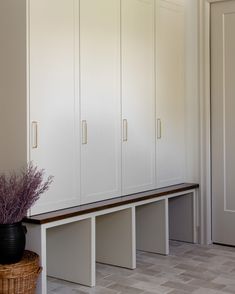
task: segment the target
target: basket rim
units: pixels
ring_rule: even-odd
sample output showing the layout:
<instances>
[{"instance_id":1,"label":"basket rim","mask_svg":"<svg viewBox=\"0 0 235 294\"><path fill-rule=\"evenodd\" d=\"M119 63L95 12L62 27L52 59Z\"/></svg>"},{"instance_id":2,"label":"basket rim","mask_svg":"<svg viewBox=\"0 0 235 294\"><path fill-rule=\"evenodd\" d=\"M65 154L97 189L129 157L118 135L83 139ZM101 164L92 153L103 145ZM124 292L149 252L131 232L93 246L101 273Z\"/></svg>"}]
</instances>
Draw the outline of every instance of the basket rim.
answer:
<instances>
[{"instance_id":1,"label":"basket rim","mask_svg":"<svg viewBox=\"0 0 235 294\"><path fill-rule=\"evenodd\" d=\"M36 271L40 268L39 260L39 256L35 253L27 250L25 250L22 260L17 263L11 264L0 265L0 278L16 277L20 276L24 276Z\"/></svg>"}]
</instances>

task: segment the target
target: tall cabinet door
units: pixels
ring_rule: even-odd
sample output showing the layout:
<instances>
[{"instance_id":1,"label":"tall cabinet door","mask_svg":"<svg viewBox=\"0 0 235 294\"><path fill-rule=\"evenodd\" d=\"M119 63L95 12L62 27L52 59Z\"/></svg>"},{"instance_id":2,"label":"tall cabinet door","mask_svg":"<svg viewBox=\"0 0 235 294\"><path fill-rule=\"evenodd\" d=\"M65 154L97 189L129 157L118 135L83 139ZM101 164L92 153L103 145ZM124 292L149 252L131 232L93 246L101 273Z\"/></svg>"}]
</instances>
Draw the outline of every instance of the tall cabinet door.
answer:
<instances>
[{"instance_id":1,"label":"tall cabinet door","mask_svg":"<svg viewBox=\"0 0 235 294\"><path fill-rule=\"evenodd\" d=\"M122 23L122 107L123 129L122 138L123 142L122 146L123 188L122 194L127 194L151 189L154 187L155 175L155 103L154 68L154 0L122 0L122 7L121 15Z\"/></svg>"},{"instance_id":2,"label":"tall cabinet door","mask_svg":"<svg viewBox=\"0 0 235 294\"><path fill-rule=\"evenodd\" d=\"M235 37L234 33L235 21L235 1L225 1L211 4L211 128L212 126L211 147L212 175L212 238L213 242L235 246L235 236L234 232L235 216L235 183L234 179L235 167L235 155L234 157L235 143L235 85L234 81L235 73Z\"/></svg>"},{"instance_id":3,"label":"tall cabinet door","mask_svg":"<svg viewBox=\"0 0 235 294\"><path fill-rule=\"evenodd\" d=\"M81 170L82 186L82 203L86 203L109 198L120 195L121 164L120 160L121 138L120 99L120 0L80 0L80 63L81 85L80 96L81 94L81 121L82 137L81 160L82 166Z\"/></svg>"},{"instance_id":4,"label":"tall cabinet door","mask_svg":"<svg viewBox=\"0 0 235 294\"><path fill-rule=\"evenodd\" d=\"M46 170L46 175L54 175L54 180L49 191L41 197L32 210L32 214L63 208L79 204L79 143L78 98L77 91L78 87L77 83L78 79L76 69L77 40L76 36L78 32L78 0L30 0L29 5L29 100L30 125L29 136L30 140L29 144L30 158L37 166Z\"/></svg>"},{"instance_id":5,"label":"tall cabinet door","mask_svg":"<svg viewBox=\"0 0 235 294\"><path fill-rule=\"evenodd\" d=\"M183 1L166 0L157 0L156 11L156 134L157 138L156 151L156 174L157 188L184 182L185 172L185 109L184 86L184 69L185 65L184 60L184 48L185 44L184 39L184 12Z\"/></svg>"}]
</instances>

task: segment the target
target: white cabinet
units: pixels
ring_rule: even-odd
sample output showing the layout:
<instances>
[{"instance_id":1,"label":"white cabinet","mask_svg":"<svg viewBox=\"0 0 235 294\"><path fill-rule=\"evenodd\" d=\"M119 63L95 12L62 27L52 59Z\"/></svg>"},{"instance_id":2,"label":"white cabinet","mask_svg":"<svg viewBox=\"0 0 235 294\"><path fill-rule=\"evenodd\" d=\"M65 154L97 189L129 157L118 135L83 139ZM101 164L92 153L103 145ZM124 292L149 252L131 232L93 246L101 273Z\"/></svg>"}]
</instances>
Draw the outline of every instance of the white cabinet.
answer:
<instances>
[{"instance_id":1,"label":"white cabinet","mask_svg":"<svg viewBox=\"0 0 235 294\"><path fill-rule=\"evenodd\" d=\"M122 172L122 194L128 194L148 190L154 188L155 178L155 92L154 69L154 0L148 0L142 1L136 0L123 0L121 14L122 18L122 107L123 129L122 162L123 171Z\"/></svg>"},{"instance_id":2,"label":"white cabinet","mask_svg":"<svg viewBox=\"0 0 235 294\"><path fill-rule=\"evenodd\" d=\"M78 78L77 74L74 70L75 59L78 55L76 46L78 29L78 15L77 11L78 7L78 1L70 0L30 0L29 9L29 48L29 99L30 141L29 152L30 158L37 166L45 168L46 172L54 176L54 181L47 193L43 195L32 210L33 214L48 210L53 210L78 204L80 195L79 190L80 186L79 179L79 136L78 121L79 117L78 112Z\"/></svg>"},{"instance_id":3,"label":"white cabinet","mask_svg":"<svg viewBox=\"0 0 235 294\"><path fill-rule=\"evenodd\" d=\"M185 159L186 155L185 140L185 117L184 76L185 58L184 45L184 12L183 1L179 0L178 1L172 0L171 1L157 0L156 4L156 123L157 127L156 162L156 171L157 187L161 187L184 182L185 172Z\"/></svg>"},{"instance_id":4,"label":"white cabinet","mask_svg":"<svg viewBox=\"0 0 235 294\"><path fill-rule=\"evenodd\" d=\"M81 114L82 142L81 155L82 203L86 203L117 196L121 194L121 112L120 89L120 0L80 0L80 76Z\"/></svg>"},{"instance_id":5,"label":"white cabinet","mask_svg":"<svg viewBox=\"0 0 235 294\"><path fill-rule=\"evenodd\" d=\"M15 0L0 0L0 30L1 46L0 89L1 93L0 106L0 135L1 142L0 165L1 171L18 168L31 160L41 168L46 168L47 175L54 174L54 182L50 189L39 201L32 210L33 214L64 208L179 183L184 181L185 152L184 67L184 17L183 0Z\"/></svg>"}]
</instances>

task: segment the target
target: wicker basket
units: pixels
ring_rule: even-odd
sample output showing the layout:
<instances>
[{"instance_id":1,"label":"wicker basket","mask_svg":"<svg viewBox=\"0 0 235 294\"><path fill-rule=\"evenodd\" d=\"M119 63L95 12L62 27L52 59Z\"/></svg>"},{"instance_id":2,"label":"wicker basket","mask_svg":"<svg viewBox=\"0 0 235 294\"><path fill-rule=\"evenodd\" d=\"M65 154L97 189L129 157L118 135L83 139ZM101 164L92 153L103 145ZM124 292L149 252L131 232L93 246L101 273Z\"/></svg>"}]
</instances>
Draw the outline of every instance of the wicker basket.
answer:
<instances>
[{"instance_id":1,"label":"wicker basket","mask_svg":"<svg viewBox=\"0 0 235 294\"><path fill-rule=\"evenodd\" d=\"M37 278L41 271L41 267L39 265L39 257L37 254L30 251L25 251L23 257L21 261L17 263L9 265L0 265L0 294L33 294L35 293Z\"/></svg>"}]
</instances>

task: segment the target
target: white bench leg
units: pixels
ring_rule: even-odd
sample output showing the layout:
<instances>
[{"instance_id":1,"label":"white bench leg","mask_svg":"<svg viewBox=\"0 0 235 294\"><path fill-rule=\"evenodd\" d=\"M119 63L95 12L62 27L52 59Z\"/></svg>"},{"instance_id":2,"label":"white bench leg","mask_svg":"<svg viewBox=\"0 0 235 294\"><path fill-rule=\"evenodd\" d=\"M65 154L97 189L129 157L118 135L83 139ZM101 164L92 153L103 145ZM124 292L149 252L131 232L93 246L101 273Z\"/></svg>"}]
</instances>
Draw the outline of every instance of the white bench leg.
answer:
<instances>
[{"instance_id":1,"label":"white bench leg","mask_svg":"<svg viewBox=\"0 0 235 294\"><path fill-rule=\"evenodd\" d=\"M26 245L26 249L32 251L36 253L40 256L40 265L41 265L43 269L41 274L40 274L38 279L36 293L39 294L47 294L47 276L46 255L46 231L44 227L39 225L29 224L23 224L27 226Z\"/></svg>"},{"instance_id":2,"label":"white bench leg","mask_svg":"<svg viewBox=\"0 0 235 294\"><path fill-rule=\"evenodd\" d=\"M166 255L169 254L169 240L168 217L168 203L167 199L159 200L159 201L139 206L136 207L136 221L137 249L139 250Z\"/></svg>"},{"instance_id":3,"label":"white bench leg","mask_svg":"<svg viewBox=\"0 0 235 294\"><path fill-rule=\"evenodd\" d=\"M199 243L199 229L198 231L199 225L199 201L198 190L194 190L193 195L193 228L194 232L193 237L193 242L195 243Z\"/></svg>"},{"instance_id":4,"label":"white bench leg","mask_svg":"<svg viewBox=\"0 0 235 294\"><path fill-rule=\"evenodd\" d=\"M87 219L47 229L47 267L48 275L53 277L88 286L95 286L95 218L93 217Z\"/></svg>"},{"instance_id":5,"label":"white bench leg","mask_svg":"<svg viewBox=\"0 0 235 294\"><path fill-rule=\"evenodd\" d=\"M111 213L96 217L96 260L99 262L113 265L132 269L136 268L136 251L135 228L135 208L130 208Z\"/></svg>"}]
</instances>

